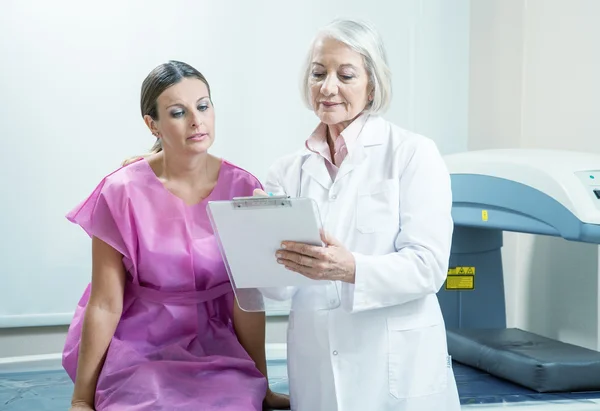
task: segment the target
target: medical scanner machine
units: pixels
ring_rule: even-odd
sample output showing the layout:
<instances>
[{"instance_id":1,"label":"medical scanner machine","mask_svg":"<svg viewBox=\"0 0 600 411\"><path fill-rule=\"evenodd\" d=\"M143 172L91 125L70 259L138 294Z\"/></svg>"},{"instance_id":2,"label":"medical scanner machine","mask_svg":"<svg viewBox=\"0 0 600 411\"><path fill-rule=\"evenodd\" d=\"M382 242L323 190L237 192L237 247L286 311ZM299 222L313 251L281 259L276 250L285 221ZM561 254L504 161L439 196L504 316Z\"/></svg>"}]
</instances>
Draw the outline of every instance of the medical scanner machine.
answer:
<instances>
[{"instance_id":1,"label":"medical scanner machine","mask_svg":"<svg viewBox=\"0 0 600 411\"><path fill-rule=\"evenodd\" d=\"M565 151L518 149L504 149L466 152L446 156L445 160L451 176L453 201L452 214L455 224L447 281L438 294L448 332L448 348L453 360L539 392L600 391L600 352L550 339L515 328L506 328L505 294L501 253L503 243L502 232L506 231L555 236L571 241L600 244L600 155ZM597 317L599 312L589 314Z\"/></svg>"}]
</instances>

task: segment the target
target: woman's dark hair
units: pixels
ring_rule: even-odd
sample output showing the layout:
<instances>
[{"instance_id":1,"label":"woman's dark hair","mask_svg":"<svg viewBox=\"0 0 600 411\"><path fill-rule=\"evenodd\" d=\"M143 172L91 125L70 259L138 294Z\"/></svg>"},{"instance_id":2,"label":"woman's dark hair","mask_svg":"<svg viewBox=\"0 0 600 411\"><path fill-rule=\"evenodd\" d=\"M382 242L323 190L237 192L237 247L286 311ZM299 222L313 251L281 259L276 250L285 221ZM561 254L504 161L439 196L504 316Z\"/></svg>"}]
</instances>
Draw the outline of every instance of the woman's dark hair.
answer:
<instances>
[{"instance_id":1,"label":"woman's dark hair","mask_svg":"<svg viewBox=\"0 0 600 411\"><path fill-rule=\"evenodd\" d=\"M171 60L166 63L161 64L152 70L143 81L141 89L140 104L141 113L142 117L148 115L155 120L158 120L158 114L157 99L165 90L181 81L185 78L195 78L201 81L206 85L209 95L211 99L210 87L208 82L204 76L197 70L193 67L183 62ZM162 151L161 140L157 138L149 153L144 156L147 156ZM122 164L126 165L140 158L140 155L127 160Z\"/></svg>"}]
</instances>

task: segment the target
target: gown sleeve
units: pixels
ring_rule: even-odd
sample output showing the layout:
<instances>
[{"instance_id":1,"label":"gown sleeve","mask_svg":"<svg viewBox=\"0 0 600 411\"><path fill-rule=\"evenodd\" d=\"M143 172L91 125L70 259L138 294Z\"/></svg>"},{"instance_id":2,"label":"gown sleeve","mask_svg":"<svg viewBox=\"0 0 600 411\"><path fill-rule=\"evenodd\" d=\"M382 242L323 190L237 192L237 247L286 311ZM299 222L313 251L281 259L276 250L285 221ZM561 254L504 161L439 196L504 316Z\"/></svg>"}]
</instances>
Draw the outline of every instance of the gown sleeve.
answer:
<instances>
[{"instance_id":1,"label":"gown sleeve","mask_svg":"<svg viewBox=\"0 0 600 411\"><path fill-rule=\"evenodd\" d=\"M102 180L88 197L67 214L66 218L71 222L80 225L90 237L96 237L109 245L122 254L124 258L131 260L134 248L134 229L130 211L130 206L126 192L126 186L114 173L102 179Z\"/></svg>"}]
</instances>

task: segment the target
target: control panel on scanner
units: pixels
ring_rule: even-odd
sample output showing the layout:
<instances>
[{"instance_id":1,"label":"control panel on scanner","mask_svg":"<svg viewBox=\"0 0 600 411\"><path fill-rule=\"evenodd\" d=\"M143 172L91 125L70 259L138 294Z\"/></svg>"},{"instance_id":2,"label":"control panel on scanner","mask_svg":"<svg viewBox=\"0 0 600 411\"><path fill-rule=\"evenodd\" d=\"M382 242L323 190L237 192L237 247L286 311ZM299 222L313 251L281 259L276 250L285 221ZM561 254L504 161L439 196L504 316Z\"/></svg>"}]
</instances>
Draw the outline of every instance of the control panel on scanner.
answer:
<instances>
[{"instance_id":1,"label":"control panel on scanner","mask_svg":"<svg viewBox=\"0 0 600 411\"><path fill-rule=\"evenodd\" d=\"M579 180L588 188L587 190L594 201L597 208L600 209L600 170L595 170L591 171L581 171L575 173Z\"/></svg>"}]
</instances>

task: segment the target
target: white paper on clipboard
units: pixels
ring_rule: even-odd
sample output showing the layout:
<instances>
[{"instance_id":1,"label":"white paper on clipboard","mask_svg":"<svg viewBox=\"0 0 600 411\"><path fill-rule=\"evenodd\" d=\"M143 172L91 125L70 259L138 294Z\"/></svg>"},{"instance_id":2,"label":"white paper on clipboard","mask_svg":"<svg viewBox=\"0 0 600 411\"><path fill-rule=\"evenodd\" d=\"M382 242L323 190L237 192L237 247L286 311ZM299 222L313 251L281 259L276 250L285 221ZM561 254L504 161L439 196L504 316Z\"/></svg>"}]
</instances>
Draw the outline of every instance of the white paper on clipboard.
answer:
<instances>
[{"instance_id":1,"label":"white paper on clipboard","mask_svg":"<svg viewBox=\"0 0 600 411\"><path fill-rule=\"evenodd\" d=\"M311 309L336 308L340 303L336 285L330 281L313 280L302 275L289 270L277 262L276 251L280 249L282 241L294 241L319 246L323 246L320 235L321 222L317 205L312 199L304 198L272 197L244 197L226 201L209 201L207 211L223 258L240 307L248 311L257 311L266 310L265 301L271 299L274 294L284 294L291 289L302 296Z\"/></svg>"}]
</instances>

